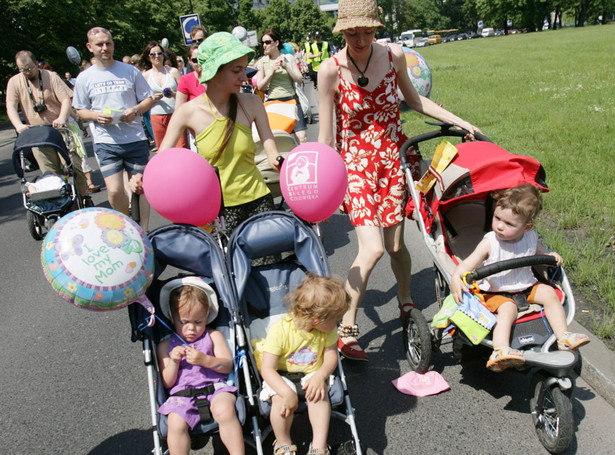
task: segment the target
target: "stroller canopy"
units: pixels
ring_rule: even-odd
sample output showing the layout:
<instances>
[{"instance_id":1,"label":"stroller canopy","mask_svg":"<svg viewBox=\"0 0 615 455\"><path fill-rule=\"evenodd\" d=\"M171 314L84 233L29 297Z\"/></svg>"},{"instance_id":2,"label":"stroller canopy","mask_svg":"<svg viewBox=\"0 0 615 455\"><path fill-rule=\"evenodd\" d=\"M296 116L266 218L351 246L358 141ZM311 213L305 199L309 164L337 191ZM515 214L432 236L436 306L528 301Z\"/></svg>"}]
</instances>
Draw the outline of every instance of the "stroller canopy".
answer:
<instances>
[{"instance_id":1,"label":"stroller canopy","mask_svg":"<svg viewBox=\"0 0 615 455\"><path fill-rule=\"evenodd\" d=\"M526 156L513 154L493 143L480 141L460 143L456 145L458 153L448 167L440 174L442 182L437 182L427 199L432 212L435 213L462 200L479 199L484 199L489 192L514 187L523 183L529 183L539 188L543 191L548 191L545 179L545 171L541 164L533 158ZM424 218L429 232L434 217Z\"/></svg>"},{"instance_id":2,"label":"stroller canopy","mask_svg":"<svg viewBox=\"0 0 615 455\"><path fill-rule=\"evenodd\" d=\"M27 129L17 136L15 143L12 157L14 169L16 174L20 179L24 177L24 172L21 163L20 156L20 152L33 147L50 147L55 148L66 163L70 169L71 163L69 152L62 135L58 130L48 125L42 125L40 126L34 126Z\"/></svg>"},{"instance_id":3,"label":"stroller canopy","mask_svg":"<svg viewBox=\"0 0 615 455\"><path fill-rule=\"evenodd\" d=\"M215 287L221 304L230 309L235 308L234 295L227 271L224 256L222 251L212 236L198 227L181 224L173 224L158 228L149 235L154 254L154 280L147 292L149 298L156 305L156 295L161 284L158 279L168 266L174 267L182 271L202 277L211 281ZM133 330L132 340L135 341L145 335L155 338L154 334L161 328L158 324L141 332L139 325L148 315L141 305L133 305L128 306Z\"/></svg>"}]
</instances>

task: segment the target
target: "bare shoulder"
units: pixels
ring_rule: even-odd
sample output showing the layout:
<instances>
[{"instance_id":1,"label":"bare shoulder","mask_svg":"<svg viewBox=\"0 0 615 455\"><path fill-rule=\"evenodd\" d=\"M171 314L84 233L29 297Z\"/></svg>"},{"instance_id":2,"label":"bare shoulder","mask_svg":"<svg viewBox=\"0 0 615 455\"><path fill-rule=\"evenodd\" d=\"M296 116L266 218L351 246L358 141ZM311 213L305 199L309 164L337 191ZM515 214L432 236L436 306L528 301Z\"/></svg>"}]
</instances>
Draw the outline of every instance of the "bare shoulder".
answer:
<instances>
[{"instance_id":1,"label":"bare shoulder","mask_svg":"<svg viewBox=\"0 0 615 455\"><path fill-rule=\"evenodd\" d=\"M337 66L337 64L334 58L335 57L329 57L329 58L325 60L320 64L319 68L319 72L323 71L328 74L332 72L336 72Z\"/></svg>"},{"instance_id":2,"label":"bare shoulder","mask_svg":"<svg viewBox=\"0 0 615 455\"><path fill-rule=\"evenodd\" d=\"M239 102L245 107L249 109L261 107L263 103L259 96L251 93L239 93L238 98Z\"/></svg>"},{"instance_id":3,"label":"bare shoulder","mask_svg":"<svg viewBox=\"0 0 615 455\"><path fill-rule=\"evenodd\" d=\"M391 52L392 53L393 59L396 63L401 61L405 63L405 57L403 49L398 44L394 43L388 43L387 45Z\"/></svg>"}]
</instances>

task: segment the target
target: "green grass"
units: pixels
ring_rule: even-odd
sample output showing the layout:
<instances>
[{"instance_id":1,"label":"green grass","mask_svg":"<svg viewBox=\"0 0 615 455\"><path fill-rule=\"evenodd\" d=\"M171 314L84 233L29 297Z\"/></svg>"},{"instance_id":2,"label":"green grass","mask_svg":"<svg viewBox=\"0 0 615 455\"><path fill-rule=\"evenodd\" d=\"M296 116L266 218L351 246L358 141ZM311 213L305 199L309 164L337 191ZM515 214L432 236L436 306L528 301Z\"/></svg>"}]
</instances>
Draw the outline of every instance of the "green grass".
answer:
<instances>
[{"instance_id":1,"label":"green grass","mask_svg":"<svg viewBox=\"0 0 615 455\"><path fill-rule=\"evenodd\" d=\"M537 227L549 245L564 256L566 267L572 282L593 307L604 313L600 327L594 327L598 334L606 338L615 336L615 249L613 245L615 204L615 152L612 147L615 128L615 81L612 58L612 40L615 24L490 38L441 44L418 50L431 66L433 82L431 98L461 117L477 126L496 143L511 152L531 156L539 160L545 168L550 192L544 196L544 210ZM413 113L403 114L406 133L412 135L432 129L423 123L425 117Z\"/></svg>"}]
</instances>

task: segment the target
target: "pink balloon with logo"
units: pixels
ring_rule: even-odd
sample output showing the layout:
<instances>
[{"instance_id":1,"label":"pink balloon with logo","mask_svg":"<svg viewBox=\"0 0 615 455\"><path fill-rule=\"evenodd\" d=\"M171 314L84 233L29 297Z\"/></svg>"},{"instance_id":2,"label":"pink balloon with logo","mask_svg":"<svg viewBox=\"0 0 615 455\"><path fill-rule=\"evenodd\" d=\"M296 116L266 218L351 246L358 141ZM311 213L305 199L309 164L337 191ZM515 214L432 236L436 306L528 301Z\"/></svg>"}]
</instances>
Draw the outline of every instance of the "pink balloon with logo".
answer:
<instances>
[{"instance_id":1,"label":"pink balloon with logo","mask_svg":"<svg viewBox=\"0 0 615 455\"><path fill-rule=\"evenodd\" d=\"M282 166L280 178L280 189L287 204L297 216L308 222L319 222L325 220L335 212L342 202L348 185L348 178L345 164L341 156L332 148L324 144L313 142L308 142L294 148L286 157Z\"/></svg>"},{"instance_id":2,"label":"pink balloon with logo","mask_svg":"<svg viewBox=\"0 0 615 455\"><path fill-rule=\"evenodd\" d=\"M160 215L173 222L202 226L214 220L219 213L221 202L221 193L219 181L214 169L206 159L190 150L182 148L170 148L156 154L148 163L143 173L143 186L146 197L150 204Z\"/></svg>"}]
</instances>

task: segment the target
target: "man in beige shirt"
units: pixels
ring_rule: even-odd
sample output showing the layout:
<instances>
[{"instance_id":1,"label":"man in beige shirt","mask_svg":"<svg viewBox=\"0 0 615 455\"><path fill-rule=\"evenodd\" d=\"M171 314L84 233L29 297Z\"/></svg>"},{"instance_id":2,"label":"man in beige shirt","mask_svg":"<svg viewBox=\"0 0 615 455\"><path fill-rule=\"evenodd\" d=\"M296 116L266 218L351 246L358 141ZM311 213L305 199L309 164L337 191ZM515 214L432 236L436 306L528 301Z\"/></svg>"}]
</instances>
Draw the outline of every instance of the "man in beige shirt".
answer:
<instances>
[{"instance_id":1,"label":"man in beige shirt","mask_svg":"<svg viewBox=\"0 0 615 455\"><path fill-rule=\"evenodd\" d=\"M6 104L7 114L18 134L33 126L40 125L51 125L55 128L67 127L71 109L72 90L67 86L55 72L41 69L37 66L34 54L29 51L19 51L15 57L16 62L19 72L8 81L6 92ZM50 171L59 175L64 174L64 164L54 147L32 147L33 152L42 173ZM82 160L74 148L69 152L74 169L77 191L83 198L87 195L86 180L82 170ZM18 110L20 104L26 123L21 120Z\"/></svg>"}]
</instances>

